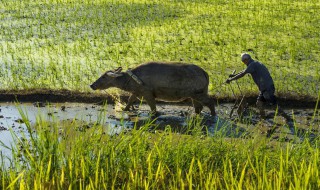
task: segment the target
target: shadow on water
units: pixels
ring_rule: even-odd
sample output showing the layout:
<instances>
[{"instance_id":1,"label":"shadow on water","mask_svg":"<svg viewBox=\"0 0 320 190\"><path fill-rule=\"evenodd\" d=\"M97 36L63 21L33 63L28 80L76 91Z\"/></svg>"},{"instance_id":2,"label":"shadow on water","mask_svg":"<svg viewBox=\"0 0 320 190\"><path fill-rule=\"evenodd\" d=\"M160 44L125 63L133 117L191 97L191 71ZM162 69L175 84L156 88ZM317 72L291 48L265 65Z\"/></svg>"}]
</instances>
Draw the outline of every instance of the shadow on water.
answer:
<instances>
[{"instance_id":1,"label":"shadow on water","mask_svg":"<svg viewBox=\"0 0 320 190\"><path fill-rule=\"evenodd\" d=\"M152 120L146 118L145 120L138 117L132 119L133 120L137 129L148 124L150 124L149 131L153 131L157 130L164 131L169 130L172 132L182 134L191 135L198 134L212 136L218 136L216 135L227 137L233 137L238 138L242 136L246 129L239 127L231 121L220 117L213 117L207 113L203 112L200 116L194 115L188 115L184 116L181 111L177 111L177 113L169 114L164 112L158 117Z\"/></svg>"}]
</instances>

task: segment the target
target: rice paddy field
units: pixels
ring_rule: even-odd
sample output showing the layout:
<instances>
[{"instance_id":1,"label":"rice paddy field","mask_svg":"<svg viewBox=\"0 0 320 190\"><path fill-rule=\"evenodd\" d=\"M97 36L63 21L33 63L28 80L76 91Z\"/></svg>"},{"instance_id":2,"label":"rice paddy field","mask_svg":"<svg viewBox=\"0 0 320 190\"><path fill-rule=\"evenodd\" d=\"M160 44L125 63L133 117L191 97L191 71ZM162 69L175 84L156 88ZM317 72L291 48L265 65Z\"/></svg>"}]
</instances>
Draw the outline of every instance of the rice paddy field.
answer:
<instances>
[{"instance_id":1,"label":"rice paddy field","mask_svg":"<svg viewBox=\"0 0 320 190\"><path fill-rule=\"evenodd\" d=\"M210 79L209 93L218 99L229 99L234 97L228 85L222 85L233 70L241 71L246 67L240 60L241 53L246 52L267 66L275 82L276 94L283 99L296 100L300 105L312 101L314 111L309 116L310 122L304 125L305 132L299 141L276 140L254 133L249 136L234 136L220 132L210 136L198 131L204 127L197 116L185 122L189 132L184 134L173 132L169 124L164 130L150 130L154 125L151 119L137 129L135 125L131 131L125 130L115 135L106 134L103 130L104 111L97 115L98 120L83 130L84 125L79 123L76 117L70 122L63 122L53 117L36 116L36 122L31 124L27 112L20 108L20 120L25 126L24 135L18 136L9 126L10 136L14 140L10 145L3 143L4 139L0 139L1 160L0 175L0 189L320 189L319 116L318 104L320 99L320 2L316 0L247 0L243 1L201 0L50 0L0 0L0 90L2 94L12 93L16 94L37 91L48 93L67 91L72 94L88 93L94 96L105 95L105 92L93 92L88 86L104 72L121 66L125 70L149 61L156 61L193 63L202 67L208 72ZM258 90L251 78L245 77L237 82L246 96L256 96ZM1 154L3 149L10 150L10 156ZM108 92L117 95L124 92L112 90ZM238 89L234 88L236 96L242 94ZM257 123L255 127L259 128L263 124Z\"/></svg>"}]
</instances>

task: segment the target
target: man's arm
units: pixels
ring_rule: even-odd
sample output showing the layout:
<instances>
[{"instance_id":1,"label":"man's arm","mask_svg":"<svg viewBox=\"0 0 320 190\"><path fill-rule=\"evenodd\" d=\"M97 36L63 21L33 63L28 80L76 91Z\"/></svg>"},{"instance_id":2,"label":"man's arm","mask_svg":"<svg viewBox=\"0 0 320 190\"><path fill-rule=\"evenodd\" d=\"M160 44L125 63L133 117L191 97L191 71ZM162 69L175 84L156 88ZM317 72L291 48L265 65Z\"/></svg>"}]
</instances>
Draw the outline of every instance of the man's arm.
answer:
<instances>
[{"instance_id":1,"label":"man's arm","mask_svg":"<svg viewBox=\"0 0 320 190\"><path fill-rule=\"evenodd\" d=\"M226 83L230 83L231 81L236 80L243 77L246 73L244 69L243 71L240 72L233 77L232 77L228 79L227 79Z\"/></svg>"}]
</instances>

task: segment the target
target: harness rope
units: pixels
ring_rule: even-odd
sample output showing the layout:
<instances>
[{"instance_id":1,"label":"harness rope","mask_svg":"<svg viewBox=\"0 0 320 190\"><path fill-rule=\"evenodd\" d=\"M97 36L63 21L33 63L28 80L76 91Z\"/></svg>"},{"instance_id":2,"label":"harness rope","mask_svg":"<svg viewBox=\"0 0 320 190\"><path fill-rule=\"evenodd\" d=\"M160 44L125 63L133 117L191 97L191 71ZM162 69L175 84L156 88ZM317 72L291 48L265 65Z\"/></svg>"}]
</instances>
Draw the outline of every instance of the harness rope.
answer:
<instances>
[{"instance_id":1,"label":"harness rope","mask_svg":"<svg viewBox=\"0 0 320 190\"><path fill-rule=\"evenodd\" d=\"M130 69L128 69L127 72L130 77L136 82L140 85L143 85L143 81L140 79L135 75L134 75Z\"/></svg>"}]
</instances>

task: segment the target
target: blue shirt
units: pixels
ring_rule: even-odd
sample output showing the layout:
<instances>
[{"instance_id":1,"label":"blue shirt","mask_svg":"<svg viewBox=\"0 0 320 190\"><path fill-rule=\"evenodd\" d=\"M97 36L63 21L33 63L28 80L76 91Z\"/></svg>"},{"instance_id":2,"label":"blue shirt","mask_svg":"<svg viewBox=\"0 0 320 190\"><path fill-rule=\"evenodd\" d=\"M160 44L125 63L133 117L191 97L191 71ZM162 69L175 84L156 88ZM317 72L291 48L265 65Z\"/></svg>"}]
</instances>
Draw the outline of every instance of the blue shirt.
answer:
<instances>
[{"instance_id":1,"label":"blue shirt","mask_svg":"<svg viewBox=\"0 0 320 190\"><path fill-rule=\"evenodd\" d=\"M257 61L251 60L248 64L246 70L245 68L244 73L250 73L254 81L258 87L260 91L264 91L272 87L274 84L273 80L266 66L261 63Z\"/></svg>"}]
</instances>

